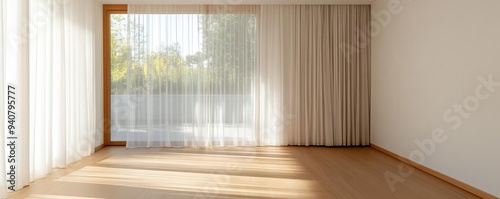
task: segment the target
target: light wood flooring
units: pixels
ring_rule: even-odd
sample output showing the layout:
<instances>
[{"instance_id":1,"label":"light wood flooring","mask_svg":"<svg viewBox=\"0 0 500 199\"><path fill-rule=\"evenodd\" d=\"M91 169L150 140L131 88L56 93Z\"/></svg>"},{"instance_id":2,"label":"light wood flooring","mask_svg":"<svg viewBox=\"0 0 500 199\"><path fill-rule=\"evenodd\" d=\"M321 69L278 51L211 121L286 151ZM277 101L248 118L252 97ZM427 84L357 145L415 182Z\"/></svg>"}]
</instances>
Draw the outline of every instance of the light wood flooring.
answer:
<instances>
[{"instance_id":1,"label":"light wood flooring","mask_svg":"<svg viewBox=\"0 0 500 199\"><path fill-rule=\"evenodd\" d=\"M206 149L196 148L182 148L126 149L122 147L106 147L93 155L70 165L67 169L58 169L44 179L37 180L28 187L14 193L9 194L9 198L35 198L100 199L104 198L115 199L137 198L141 199L168 198L308 198L379 198L383 199L398 198L423 198L427 199L434 198L444 199L479 198L470 193L421 171L417 170L402 183L396 184L394 193L390 189L383 173L389 172L398 173L398 167L401 163L397 160L369 147L357 148L295 147L233 147Z\"/></svg>"}]
</instances>

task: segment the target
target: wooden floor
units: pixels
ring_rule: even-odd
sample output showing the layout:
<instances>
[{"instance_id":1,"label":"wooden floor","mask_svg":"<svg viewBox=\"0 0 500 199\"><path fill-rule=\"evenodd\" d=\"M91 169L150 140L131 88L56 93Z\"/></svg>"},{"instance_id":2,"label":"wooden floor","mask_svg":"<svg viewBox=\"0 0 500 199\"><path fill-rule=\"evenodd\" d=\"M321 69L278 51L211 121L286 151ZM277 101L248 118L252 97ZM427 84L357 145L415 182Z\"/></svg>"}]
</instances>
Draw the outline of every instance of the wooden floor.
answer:
<instances>
[{"instance_id":1,"label":"wooden floor","mask_svg":"<svg viewBox=\"0 0 500 199\"><path fill-rule=\"evenodd\" d=\"M395 192L391 191L384 176L387 171L398 173L399 161L371 148L334 148L312 147L237 147L206 149L189 148L179 149L165 148L157 149L126 149L122 147L106 147L95 154L71 165L66 169L59 169L45 178L36 181L28 187L9 195L9 198L57 198L80 199L111 198L121 199L134 198L146 199L151 198L320 198L438 198L442 199L479 198L463 190L427 174L417 170L402 183L397 184Z\"/></svg>"}]
</instances>

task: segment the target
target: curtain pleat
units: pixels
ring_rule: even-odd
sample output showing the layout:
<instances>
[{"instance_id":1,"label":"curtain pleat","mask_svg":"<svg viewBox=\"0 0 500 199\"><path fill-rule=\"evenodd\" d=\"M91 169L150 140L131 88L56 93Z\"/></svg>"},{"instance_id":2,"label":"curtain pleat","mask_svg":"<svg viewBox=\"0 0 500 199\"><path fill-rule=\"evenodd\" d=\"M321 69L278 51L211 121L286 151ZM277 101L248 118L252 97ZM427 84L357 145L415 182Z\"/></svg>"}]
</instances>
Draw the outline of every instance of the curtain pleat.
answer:
<instances>
[{"instance_id":1,"label":"curtain pleat","mask_svg":"<svg viewBox=\"0 0 500 199\"><path fill-rule=\"evenodd\" d=\"M51 173L52 168L64 168L69 164L93 153L95 146L95 97L94 33L94 5L92 1L57 1L31 0L29 6L29 21L34 22L30 30L32 34L29 38L29 56L30 118L29 133L30 143L29 147L30 182Z\"/></svg>"},{"instance_id":2,"label":"curtain pleat","mask_svg":"<svg viewBox=\"0 0 500 199\"><path fill-rule=\"evenodd\" d=\"M263 145L309 145L342 146L369 145L369 94L370 48L369 44L370 6L325 5L319 6L301 5L299 6L260 6L260 37L261 41L259 62L260 102L259 120L261 132L270 133L278 139L262 141ZM280 122L268 123L276 120Z\"/></svg>"},{"instance_id":3,"label":"curtain pleat","mask_svg":"<svg viewBox=\"0 0 500 199\"><path fill-rule=\"evenodd\" d=\"M12 133L5 128L5 132L6 142L15 142L15 151L11 151L9 146L8 154L15 153L15 162L10 162L6 159L1 160L10 174L10 166L15 167L15 175L7 175L5 172L6 178L15 177L15 182L11 181L7 182L7 186L17 190L30 183L29 150L29 127L26 122L29 122L29 89L28 42L29 33L28 26L23 25L27 19L29 8L28 0L20 0L18 1L3 1L2 15L3 23L1 24L3 33L3 62L5 69L5 84L1 85L6 89L9 84L14 86L9 90L15 92L15 107L14 114L11 111L11 115L15 115L14 122L8 123L15 128ZM7 114L6 105L4 100L3 108L5 117ZM7 98L7 91L4 90L3 96ZM6 118L0 122L7 124ZM6 138L8 136L15 138Z\"/></svg>"},{"instance_id":4,"label":"curtain pleat","mask_svg":"<svg viewBox=\"0 0 500 199\"><path fill-rule=\"evenodd\" d=\"M18 190L24 187L34 180L45 177L54 168L62 168L71 163L91 154L94 149L95 116L94 63L94 14L94 1L20 0L18 1L0 1L0 8L0 65L0 83L2 96L7 96L7 88L15 93L15 99L10 97L10 104L16 106L8 108L14 112L15 118L8 121L8 125L13 125L15 134L6 134L1 136L0 143L15 142L15 148L11 147L6 151L4 146L0 151L0 170L10 172L14 167L15 175L6 174L0 175L0 198L5 198L7 189ZM0 99L0 127L6 131L6 98ZM6 154L12 156L7 159ZM7 87L12 84L12 88Z\"/></svg>"}]
</instances>

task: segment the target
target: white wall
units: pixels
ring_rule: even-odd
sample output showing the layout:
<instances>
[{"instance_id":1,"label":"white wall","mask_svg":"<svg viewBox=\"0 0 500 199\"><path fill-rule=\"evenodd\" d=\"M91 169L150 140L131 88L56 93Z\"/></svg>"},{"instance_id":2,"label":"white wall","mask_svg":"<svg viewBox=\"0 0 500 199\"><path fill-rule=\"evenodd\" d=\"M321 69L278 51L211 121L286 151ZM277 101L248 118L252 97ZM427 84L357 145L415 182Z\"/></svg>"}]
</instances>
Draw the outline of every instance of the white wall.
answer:
<instances>
[{"instance_id":1,"label":"white wall","mask_svg":"<svg viewBox=\"0 0 500 199\"><path fill-rule=\"evenodd\" d=\"M373 17L372 46L372 95L371 142L404 157L409 158L424 165L496 196L500 196L500 87L486 88L478 78L492 75L495 82L500 82L500 0L420 0L416 1L401 0L399 7L398 0L378 0L372 4ZM452 110L455 105L463 104L465 100L468 104L462 116ZM436 139L432 140L432 131L444 133L436 133ZM390 13L388 17L378 17L383 13ZM415 141L424 142L423 147L416 144ZM449 113L446 120L442 118L445 113ZM401 184L395 184L396 191Z\"/></svg>"},{"instance_id":2,"label":"white wall","mask_svg":"<svg viewBox=\"0 0 500 199\"><path fill-rule=\"evenodd\" d=\"M96 144L94 145L99 146L104 143L103 137L104 139L103 130L104 128L103 123L104 119L103 118L103 27L103 17L102 4L101 0L94 0L95 4L95 31L94 29L95 37L95 48L96 48L95 52L96 78L95 76L96 82L95 84L96 88L96 135L95 140Z\"/></svg>"}]
</instances>

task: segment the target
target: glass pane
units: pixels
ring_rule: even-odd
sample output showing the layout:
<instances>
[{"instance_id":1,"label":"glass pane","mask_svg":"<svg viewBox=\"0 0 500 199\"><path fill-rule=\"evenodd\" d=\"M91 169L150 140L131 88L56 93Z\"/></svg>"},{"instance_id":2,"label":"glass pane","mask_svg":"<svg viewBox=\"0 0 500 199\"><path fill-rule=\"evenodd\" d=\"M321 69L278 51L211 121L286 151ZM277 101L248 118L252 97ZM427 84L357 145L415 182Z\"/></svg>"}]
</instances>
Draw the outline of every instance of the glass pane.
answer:
<instances>
[{"instance_id":1,"label":"glass pane","mask_svg":"<svg viewBox=\"0 0 500 199\"><path fill-rule=\"evenodd\" d=\"M126 124L129 112L129 105L123 98L126 91L128 50L127 43L127 14L111 14L110 19L110 35L111 51L110 55L111 73L111 126L111 141L126 141L126 131L121 127L126 126Z\"/></svg>"},{"instance_id":2,"label":"glass pane","mask_svg":"<svg viewBox=\"0 0 500 199\"><path fill-rule=\"evenodd\" d=\"M119 14L111 16L111 141L135 141L136 146L174 146L201 145L238 145L255 143L253 113L254 105L251 100L255 98L252 93L255 64L256 16L252 14L136 14L132 15Z\"/></svg>"}]
</instances>

